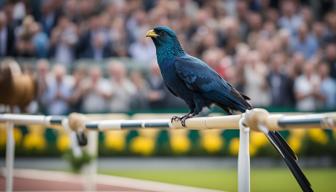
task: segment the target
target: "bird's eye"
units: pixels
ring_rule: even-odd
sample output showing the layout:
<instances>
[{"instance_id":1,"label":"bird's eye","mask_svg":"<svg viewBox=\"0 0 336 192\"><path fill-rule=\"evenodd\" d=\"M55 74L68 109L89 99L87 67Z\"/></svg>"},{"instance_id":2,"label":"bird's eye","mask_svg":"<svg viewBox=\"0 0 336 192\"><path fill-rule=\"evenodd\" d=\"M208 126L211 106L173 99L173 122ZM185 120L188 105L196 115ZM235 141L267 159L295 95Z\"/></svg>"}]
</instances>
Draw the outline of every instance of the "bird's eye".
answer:
<instances>
[{"instance_id":1,"label":"bird's eye","mask_svg":"<svg viewBox=\"0 0 336 192\"><path fill-rule=\"evenodd\" d=\"M166 35L165 34L164 31L159 31L159 35L162 36Z\"/></svg>"}]
</instances>

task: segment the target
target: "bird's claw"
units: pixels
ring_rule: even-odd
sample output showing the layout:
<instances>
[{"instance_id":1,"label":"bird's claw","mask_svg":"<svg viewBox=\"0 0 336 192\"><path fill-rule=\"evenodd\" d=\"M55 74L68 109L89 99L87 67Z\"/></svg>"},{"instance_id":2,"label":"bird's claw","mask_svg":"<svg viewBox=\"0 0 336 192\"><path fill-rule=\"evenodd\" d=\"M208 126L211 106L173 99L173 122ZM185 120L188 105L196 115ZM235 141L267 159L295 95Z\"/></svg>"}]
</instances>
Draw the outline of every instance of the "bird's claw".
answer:
<instances>
[{"instance_id":1,"label":"bird's claw","mask_svg":"<svg viewBox=\"0 0 336 192\"><path fill-rule=\"evenodd\" d=\"M173 123L175 121L176 122L181 120L181 118L177 116L173 116L171 119L171 123Z\"/></svg>"},{"instance_id":2,"label":"bird's claw","mask_svg":"<svg viewBox=\"0 0 336 192\"><path fill-rule=\"evenodd\" d=\"M186 127L186 120L191 117L192 117L192 114L188 114L181 117L175 116L174 115L171 119L171 123L175 122L173 121L177 122L179 121L183 127Z\"/></svg>"},{"instance_id":3,"label":"bird's claw","mask_svg":"<svg viewBox=\"0 0 336 192\"><path fill-rule=\"evenodd\" d=\"M185 116L180 119L181 123L182 126L185 127L186 127L186 123L185 122L187 118L188 120L188 116Z\"/></svg>"}]
</instances>

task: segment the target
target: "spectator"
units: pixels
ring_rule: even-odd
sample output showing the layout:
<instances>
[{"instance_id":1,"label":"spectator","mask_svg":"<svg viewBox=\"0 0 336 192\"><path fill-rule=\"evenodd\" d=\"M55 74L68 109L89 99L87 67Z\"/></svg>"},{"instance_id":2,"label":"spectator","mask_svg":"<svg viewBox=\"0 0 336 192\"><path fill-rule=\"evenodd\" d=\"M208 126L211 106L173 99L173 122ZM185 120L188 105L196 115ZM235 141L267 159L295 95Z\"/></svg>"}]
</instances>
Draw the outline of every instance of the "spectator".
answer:
<instances>
[{"instance_id":1,"label":"spectator","mask_svg":"<svg viewBox=\"0 0 336 192\"><path fill-rule=\"evenodd\" d=\"M58 24L52 32L51 37L50 43L51 45L51 54L55 59L58 62L68 65L70 65L75 58L75 46L78 40L78 37L76 33L76 27L67 17L63 17L59 20Z\"/></svg>"},{"instance_id":2,"label":"spectator","mask_svg":"<svg viewBox=\"0 0 336 192\"><path fill-rule=\"evenodd\" d=\"M321 63L319 66L318 70L321 81L320 88L320 99L322 102L322 106L320 106L324 109L335 109L336 107L336 84L335 80L331 78L329 72L330 74L329 66L325 63Z\"/></svg>"},{"instance_id":3,"label":"spectator","mask_svg":"<svg viewBox=\"0 0 336 192\"><path fill-rule=\"evenodd\" d=\"M72 94L69 99L70 111L71 112L82 112L82 108L81 107L83 104L84 91L83 88L83 82L87 72L85 66L79 66L77 67L76 67L73 73L73 82L72 91L71 89Z\"/></svg>"},{"instance_id":4,"label":"spectator","mask_svg":"<svg viewBox=\"0 0 336 192\"><path fill-rule=\"evenodd\" d=\"M0 9L0 57L10 56L14 56L15 52L15 46L14 41L15 43L15 37L13 28L7 23L7 18L6 14L2 11Z\"/></svg>"},{"instance_id":5,"label":"spectator","mask_svg":"<svg viewBox=\"0 0 336 192\"><path fill-rule=\"evenodd\" d=\"M112 89L111 94L109 101L109 111L112 112L127 112L130 108L131 100L133 96L135 93L136 89L133 83L129 80L127 76L127 72L125 66L121 63L117 61L112 61L108 67L110 80L109 78L109 85Z\"/></svg>"},{"instance_id":6,"label":"spectator","mask_svg":"<svg viewBox=\"0 0 336 192\"><path fill-rule=\"evenodd\" d=\"M284 0L286 1L281 2L281 7L282 15L279 20L279 26L288 30L289 32L290 30L291 35L295 35L299 27L303 22L303 19L298 15L296 4L294 1L288 0Z\"/></svg>"},{"instance_id":7,"label":"spectator","mask_svg":"<svg viewBox=\"0 0 336 192\"><path fill-rule=\"evenodd\" d=\"M291 42L291 47L294 53L295 52L299 52L303 54L306 59L310 59L312 57L317 53L318 47L318 43L314 35L309 34L307 26L304 24L303 24L299 27L298 31L298 35L293 38Z\"/></svg>"},{"instance_id":8,"label":"spectator","mask_svg":"<svg viewBox=\"0 0 336 192\"><path fill-rule=\"evenodd\" d=\"M43 1L41 5L42 6L41 8L42 16L40 19L41 24L44 32L49 36L51 35L53 29L56 25L58 23L58 19L60 15L60 13L57 9L56 5L54 4L58 3L54 0L50 0L46 1Z\"/></svg>"},{"instance_id":9,"label":"spectator","mask_svg":"<svg viewBox=\"0 0 336 192\"><path fill-rule=\"evenodd\" d=\"M32 24L31 28L33 36L32 42L36 53L36 57L41 58L46 58L48 57L49 45L49 40L47 36L44 32L41 31L41 28L39 24L35 22L35 23Z\"/></svg>"},{"instance_id":10,"label":"spectator","mask_svg":"<svg viewBox=\"0 0 336 192\"><path fill-rule=\"evenodd\" d=\"M272 56L271 70L267 76L267 81L271 96L271 105L273 106L282 107L286 107L290 106L291 102L290 101L290 93L292 92L289 79L287 75L284 72L285 59L284 58L285 56L279 53L278 53Z\"/></svg>"},{"instance_id":11,"label":"spectator","mask_svg":"<svg viewBox=\"0 0 336 192\"><path fill-rule=\"evenodd\" d=\"M131 80L134 85L136 90L134 95L132 96L131 103L131 109L136 110L141 110L148 109L148 102L147 98L148 98L149 87L146 81L140 71L132 71L130 77Z\"/></svg>"},{"instance_id":12,"label":"spectator","mask_svg":"<svg viewBox=\"0 0 336 192\"><path fill-rule=\"evenodd\" d=\"M336 79L336 43L329 43L326 47L325 56L325 60L326 62L329 66L330 71L331 75L332 78Z\"/></svg>"},{"instance_id":13,"label":"spectator","mask_svg":"<svg viewBox=\"0 0 336 192\"><path fill-rule=\"evenodd\" d=\"M165 85L161 76L159 67L158 66L155 60L151 65L151 71L150 69L151 74L149 79L148 80L149 87L148 98L149 105L151 109L157 109L163 107L161 106L166 106L167 91L166 90Z\"/></svg>"},{"instance_id":14,"label":"spectator","mask_svg":"<svg viewBox=\"0 0 336 192\"><path fill-rule=\"evenodd\" d=\"M52 115L64 115L68 113L69 111L69 103L68 105L69 98L71 94L71 87L69 81L66 76L66 70L64 66L60 64L56 64L53 68L53 75L47 86L46 93L43 95L45 96L42 101L44 106L47 106L47 114Z\"/></svg>"},{"instance_id":15,"label":"spectator","mask_svg":"<svg viewBox=\"0 0 336 192\"><path fill-rule=\"evenodd\" d=\"M92 41L93 41L86 51L83 53L82 57L85 58L90 58L96 61L102 61L103 59L111 57L116 55L115 51L112 48L109 43L106 43L104 38L105 38L103 33L100 32L95 35L94 36Z\"/></svg>"},{"instance_id":16,"label":"spectator","mask_svg":"<svg viewBox=\"0 0 336 192\"><path fill-rule=\"evenodd\" d=\"M111 93L111 86L107 80L102 77L101 71L100 67L96 66L94 66L90 68L89 72L89 76L83 83L83 103L82 107L83 107L82 111L86 113L99 113L106 112L108 109L108 100L106 100L110 97Z\"/></svg>"},{"instance_id":17,"label":"spectator","mask_svg":"<svg viewBox=\"0 0 336 192\"><path fill-rule=\"evenodd\" d=\"M26 57L34 57L35 55L35 50L34 46L33 41L34 34L31 27L34 23L35 22L32 16L26 16L23 21L23 22L22 26L17 29L17 37L16 50L16 54L17 56Z\"/></svg>"},{"instance_id":18,"label":"spectator","mask_svg":"<svg viewBox=\"0 0 336 192\"><path fill-rule=\"evenodd\" d=\"M314 63L310 62L309 62L304 66L304 70L302 75L296 78L294 88L297 101L296 107L298 110L305 111L311 111L316 109L316 99L319 95L319 87L320 85L319 78L315 72L314 73L315 67Z\"/></svg>"},{"instance_id":19,"label":"spectator","mask_svg":"<svg viewBox=\"0 0 336 192\"><path fill-rule=\"evenodd\" d=\"M138 41L137 41L132 44L131 45L129 49L130 53L130 56L138 62L143 64L148 63L155 58L155 48L153 44L150 39L148 39L142 38L146 35L144 33L144 35L140 37Z\"/></svg>"},{"instance_id":20,"label":"spectator","mask_svg":"<svg viewBox=\"0 0 336 192\"><path fill-rule=\"evenodd\" d=\"M51 79L49 72L49 63L47 60L43 59L39 60L38 60L36 64L37 66L37 77L38 91L37 95L38 99L39 109L42 113L46 113L47 111L47 103L43 102L43 98L46 98L47 96L46 94L50 91L46 90L48 89L48 83L50 83Z\"/></svg>"},{"instance_id":21,"label":"spectator","mask_svg":"<svg viewBox=\"0 0 336 192\"><path fill-rule=\"evenodd\" d=\"M245 71L244 76L246 80L245 87L245 92L251 99L252 105L257 106L268 106L270 103L270 97L269 93L267 89L266 74L267 76L267 69L265 65L260 59L258 52L254 51L252 51L248 53L247 61L245 66Z\"/></svg>"}]
</instances>

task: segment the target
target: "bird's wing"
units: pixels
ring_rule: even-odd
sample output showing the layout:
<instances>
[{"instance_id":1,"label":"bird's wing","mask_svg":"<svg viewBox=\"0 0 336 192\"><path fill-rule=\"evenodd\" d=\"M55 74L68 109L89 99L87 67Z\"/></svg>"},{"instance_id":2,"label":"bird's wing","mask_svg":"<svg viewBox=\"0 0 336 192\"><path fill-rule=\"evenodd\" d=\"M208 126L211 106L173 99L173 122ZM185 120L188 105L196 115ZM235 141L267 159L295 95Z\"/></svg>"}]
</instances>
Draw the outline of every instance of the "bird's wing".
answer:
<instances>
[{"instance_id":1,"label":"bird's wing","mask_svg":"<svg viewBox=\"0 0 336 192\"><path fill-rule=\"evenodd\" d=\"M174 63L176 72L177 72L178 76L185 84L191 91L197 92L201 94L208 99L222 107L225 106L237 110L244 112L246 109L250 109L251 107L245 100L242 95L227 82L217 73L212 69L208 65L202 61L192 56L187 55L185 56L176 58Z\"/></svg>"},{"instance_id":2,"label":"bird's wing","mask_svg":"<svg viewBox=\"0 0 336 192\"><path fill-rule=\"evenodd\" d=\"M165 82L165 84L167 88L170 92L171 93L175 96L179 96L168 86Z\"/></svg>"}]
</instances>

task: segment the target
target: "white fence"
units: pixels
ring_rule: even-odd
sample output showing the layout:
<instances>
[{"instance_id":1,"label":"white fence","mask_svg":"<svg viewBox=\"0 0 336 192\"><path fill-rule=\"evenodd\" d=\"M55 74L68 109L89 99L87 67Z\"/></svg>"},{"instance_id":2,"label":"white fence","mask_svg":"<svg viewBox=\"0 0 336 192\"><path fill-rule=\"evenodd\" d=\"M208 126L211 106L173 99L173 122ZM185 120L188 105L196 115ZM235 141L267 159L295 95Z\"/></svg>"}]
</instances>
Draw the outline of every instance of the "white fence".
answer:
<instances>
[{"instance_id":1,"label":"white fence","mask_svg":"<svg viewBox=\"0 0 336 192\"><path fill-rule=\"evenodd\" d=\"M250 191L250 167L249 144L249 134L250 128L255 131L260 131L266 128L269 130L280 130L302 128L314 128L331 129L335 128L336 117L336 113L312 114L293 115L275 114L270 114L266 111L262 109L254 109L243 114L237 115L210 117L200 117L188 119L184 128L180 122L172 122L168 119L136 120L111 120L93 121L80 114L72 114L67 117L57 116L27 115L5 114L0 114L0 122L5 122L7 127L6 165L6 191L13 191L13 176L14 154L15 144L13 136L13 125L16 124L24 125L35 124L48 126L53 125L62 125L68 131L75 131L78 137L72 137L72 144L75 149L78 148L77 143L77 139L84 145L87 138L89 151L93 155L97 155L97 136L96 131L101 131L115 129L161 128L180 129L240 129L240 141L238 159L238 190L243 192ZM85 188L89 191L95 190L94 184L96 169L96 164L94 161L88 169L87 183Z\"/></svg>"}]
</instances>

